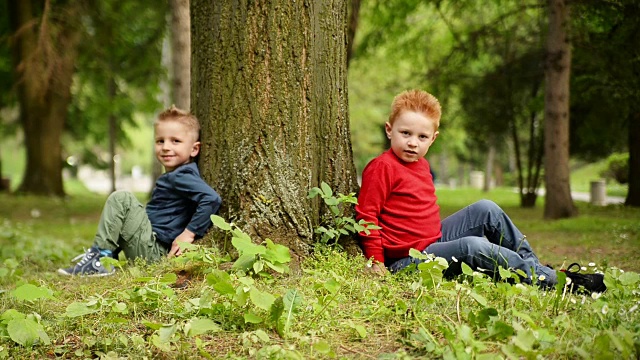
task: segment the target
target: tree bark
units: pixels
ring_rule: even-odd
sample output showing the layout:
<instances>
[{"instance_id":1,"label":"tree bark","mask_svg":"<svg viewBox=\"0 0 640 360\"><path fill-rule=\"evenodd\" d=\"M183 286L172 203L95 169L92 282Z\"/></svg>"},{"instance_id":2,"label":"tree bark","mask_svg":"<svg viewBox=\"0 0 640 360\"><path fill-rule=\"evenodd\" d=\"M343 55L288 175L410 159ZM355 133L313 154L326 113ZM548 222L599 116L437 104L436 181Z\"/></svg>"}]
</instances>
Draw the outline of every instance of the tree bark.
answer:
<instances>
[{"instance_id":1,"label":"tree bark","mask_svg":"<svg viewBox=\"0 0 640 360\"><path fill-rule=\"evenodd\" d=\"M484 179L483 192L489 192L492 188L492 181L494 170L494 166L496 154L496 149L494 139L490 137L490 140L487 157L486 162Z\"/></svg>"},{"instance_id":2,"label":"tree bark","mask_svg":"<svg viewBox=\"0 0 640 360\"><path fill-rule=\"evenodd\" d=\"M60 140L67 114L67 109L71 99L71 86L80 35L77 28L80 16L80 2L72 2L64 8L55 9L65 16L57 16L56 19L64 18L64 23L50 19L50 4L46 0L44 10L36 8L42 3L40 1L9 1L10 22L13 34L12 44L13 61L20 112L20 119L25 134L26 156L26 167L22 183L19 188L19 192L47 195L64 196L62 177L62 148ZM42 18L37 18L36 13L42 13Z\"/></svg>"},{"instance_id":3,"label":"tree bark","mask_svg":"<svg viewBox=\"0 0 640 360\"><path fill-rule=\"evenodd\" d=\"M354 47L354 41L359 21L359 16L361 4L361 0L348 0L349 4L349 16L348 20L347 41L347 65L348 67L353 57Z\"/></svg>"},{"instance_id":4,"label":"tree bark","mask_svg":"<svg viewBox=\"0 0 640 360\"><path fill-rule=\"evenodd\" d=\"M310 188L326 182L336 191L344 193L355 192L357 185L351 147L347 107L346 60L346 25L347 1L242 1L214 2L206 0L194 0L191 6L194 50L192 56L193 110L202 123L202 154L200 165L203 176L223 197L221 215L239 225L257 241L268 238L290 247L298 255L305 256L313 243L313 228L320 222L323 209L318 198L309 201L306 197Z\"/></svg>"},{"instance_id":5,"label":"tree bark","mask_svg":"<svg viewBox=\"0 0 640 360\"><path fill-rule=\"evenodd\" d=\"M626 206L640 207L640 111L636 110L630 114L629 119L629 178L627 196L625 202Z\"/></svg>"},{"instance_id":6,"label":"tree bark","mask_svg":"<svg viewBox=\"0 0 640 360\"><path fill-rule=\"evenodd\" d=\"M191 77L191 69L190 65L191 57L190 25L189 0L170 0L171 16L171 57L172 61L171 74L172 92L174 104L179 108L189 111L191 107L190 97Z\"/></svg>"},{"instance_id":7,"label":"tree bark","mask_svg":"<svg viewBox=\"0 0 640 360\"><path fill-rule=\"evenodd\" d=\"M569 88L571 53L570 43L567 30L569 25L569 6L566 0L549 0L548 4L549 16L549 32L547 42L547 53L545 67L545 177L546 188L544 218L553 219L572 217L578 213L571 196L569 160Z\"/></svg>"}]
</instances>

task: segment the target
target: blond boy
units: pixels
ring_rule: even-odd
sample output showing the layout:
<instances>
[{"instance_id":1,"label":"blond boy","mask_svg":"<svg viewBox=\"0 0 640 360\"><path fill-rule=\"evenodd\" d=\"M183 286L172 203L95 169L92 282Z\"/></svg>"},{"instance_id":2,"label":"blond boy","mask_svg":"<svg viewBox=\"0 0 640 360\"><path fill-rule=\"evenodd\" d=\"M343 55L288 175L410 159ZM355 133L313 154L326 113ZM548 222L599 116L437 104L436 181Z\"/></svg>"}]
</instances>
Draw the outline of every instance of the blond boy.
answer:
<instances>
[{"instance_id":1,"label":"blond boy","mask_svg":"<svg viewBox=\"0 0 640 360\"><path fill-rule=\"evenodd\" d=\"M200 152L199 136L200 126L195 116L178 108L171 107L159 115L154 125L155 155L166 171L157 180L150 200L145 208L131 193L124 191L116 191L109 196L105 204L94 241L93 246L82 255L76 265L69 268L57 270L62 275L99 276L112 275L115 269L103 265L100 260L104 256L116 256L121 250L128 259L143 258L149 261L156 261L166 256L172 257L181 255L180 242L191 243L196 239L202 237L211 225L210 215L216 213L221 203L221 198L201 177L194 159Z\"/></svg>"}]
</instances>

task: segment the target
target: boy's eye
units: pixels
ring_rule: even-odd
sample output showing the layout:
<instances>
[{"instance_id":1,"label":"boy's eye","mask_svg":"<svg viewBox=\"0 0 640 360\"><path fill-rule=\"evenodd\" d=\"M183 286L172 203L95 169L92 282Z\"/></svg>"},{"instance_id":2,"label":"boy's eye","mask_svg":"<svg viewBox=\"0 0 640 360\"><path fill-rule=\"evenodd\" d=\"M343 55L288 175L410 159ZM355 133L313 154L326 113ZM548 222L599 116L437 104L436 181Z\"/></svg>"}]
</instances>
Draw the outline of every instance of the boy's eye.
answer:
<instances>
[{"instance_id":1,"label":"boy's eye","mask_svg":"<svg viewBox=\"0 0 640 360\"><path fill-rule=\"evenodd\" d=\"M407 131L401 131L401 134L405 135L409 135L409 132Z\"/></svg>"}]
</instances>

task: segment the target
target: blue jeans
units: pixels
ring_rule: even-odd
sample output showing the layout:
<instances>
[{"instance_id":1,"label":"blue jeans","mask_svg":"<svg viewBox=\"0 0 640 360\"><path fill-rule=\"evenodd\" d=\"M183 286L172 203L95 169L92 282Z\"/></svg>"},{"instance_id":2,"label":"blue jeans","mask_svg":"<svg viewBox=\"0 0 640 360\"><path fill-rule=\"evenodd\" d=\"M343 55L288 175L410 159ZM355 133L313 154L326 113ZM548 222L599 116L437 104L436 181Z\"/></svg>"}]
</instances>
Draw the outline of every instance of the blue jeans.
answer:
<instances>
[{"instance_id":1,"label":"blue jeans","mask_svg":"<svg viewBox=\"0 0 640 360\"><path fill-rule=\"evenodd\" d=\"M453 214L442 221L442 237L436 242L423 249L422 253L429 254L446 259L449 263L449 268L445 271L445 275L450 276L461 274L461 262L465 263L475 270L484 269L491 273L498 272L498 266L522 270L528 277L523 281L537 283L543 286L553 286L557 281L555 271L547 266L542 265L526 240L524 235L520 232L507 215L497 204L488 200L481 200ZM389 265L390 272L396 272L406 267L412 263L420 263L419 259L408 257L396 261ZM542 274L544 280L537 281Z\"/></svg>"}]
</instances>

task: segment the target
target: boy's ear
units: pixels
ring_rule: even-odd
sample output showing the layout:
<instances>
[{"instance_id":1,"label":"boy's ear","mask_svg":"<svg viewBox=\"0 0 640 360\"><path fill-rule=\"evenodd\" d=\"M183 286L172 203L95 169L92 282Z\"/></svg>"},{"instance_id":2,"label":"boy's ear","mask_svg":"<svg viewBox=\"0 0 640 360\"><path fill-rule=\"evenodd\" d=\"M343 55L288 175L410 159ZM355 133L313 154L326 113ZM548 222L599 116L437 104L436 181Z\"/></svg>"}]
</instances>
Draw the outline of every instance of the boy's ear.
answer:
<instances>
[{"instance_id":1,"label":"boy's ear","mask_svg":"<svg viewBox=\"0 0 640 360\"><path fill-rule=\"evenodd\" d=\"M199 154L200 150L201 143L198 141L193 144L193 147L190 156L193 158L197 156Z\"/></svg>"},{"instance_id":2,"label":"boy's ear","mask_svg":"<svg viewBox=\"0 0 640 360\"><path fill-rule=\"evenodd\" d=\"M438 136L439 135L439 131L436 131L433 136L433 138L431 144L433 144Z\"/></svg>"},{"instance_id":3,"label":"boy's ear","mask_svg":"<svg viewBox=\"0 0 640 360\"><path fill-rule=\"evenodd\" d=\"M385 130L386 134L389 139L391 138L392 129L392 125L388 122L386 122L385 125Z\"/></svg>"}]
</instances>

